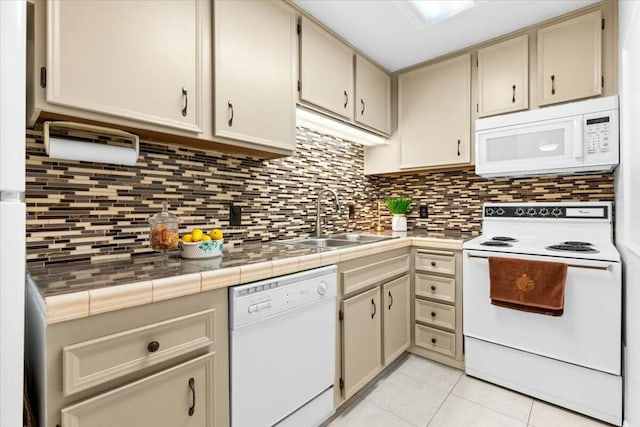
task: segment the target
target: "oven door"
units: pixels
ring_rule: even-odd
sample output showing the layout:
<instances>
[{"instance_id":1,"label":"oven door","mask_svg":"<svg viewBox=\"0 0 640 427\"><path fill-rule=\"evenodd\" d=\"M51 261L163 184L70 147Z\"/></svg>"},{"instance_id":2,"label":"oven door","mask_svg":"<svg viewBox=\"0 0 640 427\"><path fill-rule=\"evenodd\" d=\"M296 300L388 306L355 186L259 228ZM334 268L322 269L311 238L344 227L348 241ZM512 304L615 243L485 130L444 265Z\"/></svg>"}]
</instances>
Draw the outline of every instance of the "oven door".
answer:
<instances>
[{"instance_id":1,"label":"oven door","mask_svg":"<svg viewBox=\"0 0 640 427\"><path fill-rule=\"evenodd\" d=\"M553 257L501 253L497 252L465 250L463 274L464 335L582 366L618 375L621 371L621 263ZM532 313L491 305L488 260L489 256L543 261L566 262L569 266L566 280L563 316L557 317Z\"/></svg>"}]
</instances>

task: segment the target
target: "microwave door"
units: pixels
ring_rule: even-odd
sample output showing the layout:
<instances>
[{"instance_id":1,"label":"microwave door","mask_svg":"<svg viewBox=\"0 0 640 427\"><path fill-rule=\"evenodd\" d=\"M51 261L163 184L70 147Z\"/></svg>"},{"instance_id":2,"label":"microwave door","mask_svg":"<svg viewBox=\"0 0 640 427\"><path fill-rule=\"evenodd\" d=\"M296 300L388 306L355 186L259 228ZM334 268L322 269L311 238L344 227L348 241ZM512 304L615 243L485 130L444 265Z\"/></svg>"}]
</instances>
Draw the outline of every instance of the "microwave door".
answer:
<instances>
[{"instance_id":1,"label":"microwave door","mask_svg":"<svg viewBox=\"0 0 640 427\"><path fill-rule=\"evenodd\" d=\"M564 168L582 166L582 122L581 117L571 117L557 120L532 123L516 126L480 131L476 132L476 146L477 158L476 173L480 175L505 176L513 176L539 174Z\"/></svg>"}]
</instances>

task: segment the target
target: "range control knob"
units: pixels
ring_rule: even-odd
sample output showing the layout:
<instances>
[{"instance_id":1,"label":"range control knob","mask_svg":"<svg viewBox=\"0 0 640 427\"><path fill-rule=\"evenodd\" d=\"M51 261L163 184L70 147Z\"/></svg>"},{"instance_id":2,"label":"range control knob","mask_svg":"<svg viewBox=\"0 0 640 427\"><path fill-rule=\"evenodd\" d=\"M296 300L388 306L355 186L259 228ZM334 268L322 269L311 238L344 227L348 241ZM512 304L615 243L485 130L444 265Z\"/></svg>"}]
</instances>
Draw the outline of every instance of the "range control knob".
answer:
<instances>
[{"instance_id":1,"label":"range control knob","mask_svg":"<svg viewBox=\"0 0 640 427\"><path fill-rule=\"evenodd\" d=\"M544 208L542 208L539 210L539 214L544 217L545 216L549 215L549 213L548 209Z\"/></svg>"},{"instance_id":2,"label":"range control knob","mask_svg":"<svg viewBox=\"0 0 640 427\"><path fill-rule=\"evenodd\" d=\"M487 208L485 212L485 215L488 216L492 216L494 213L494 209L491 208Z\"/></svg>"},{"instance_id":3,"label":"range control knob","mask_svg":"<svg viewBox=\"0 0 640 427\"><path fill-rule=\"evenodd\" d=\"M534 208L530 208L527 210L527 214L530 216L534 216L536 214L536 210Z\"/></svg>"},{"instance_id":4,"label":"range control knob","mask_svg":"<svg viewBox=\"0 0 640 427\"><path fill-rule=\"evenodd\" d=\"M318 285L318 286L317 290L320 295L324 295L326 293L328 285L327 284L325 281L321 281Z\"/></svg>"},{"instance_id":5,"label":"range control knob","mask_svg":"<svg viewBox=\"0 0 640 427\"><path fill-rule=\"evenodd\" d=\"M506 211L502 208L498 208L496 211L496 214L500 216L504 214L505 212Z\"/></svg>"},{"instance_id":6,"label":"range control knob","mask_svg":"<svg viewBox=\"0 0 640 427\"><path fill-rule=\"evenodd\" d=\"M562 211L558 208L554 208L551 213L555 216L558 217L562 214Z\"/></svg>"},{"instance_id":7,"label":"range control knob","mask_svg":"<svg viewBox=\"0 0 640 427\"><path fill-rule=\"evenodd\" d=\"M515 212L515 213L517 216L521 216L524 215L524 209L522 208L517 208Z\"/></svg>"}]
</instances>

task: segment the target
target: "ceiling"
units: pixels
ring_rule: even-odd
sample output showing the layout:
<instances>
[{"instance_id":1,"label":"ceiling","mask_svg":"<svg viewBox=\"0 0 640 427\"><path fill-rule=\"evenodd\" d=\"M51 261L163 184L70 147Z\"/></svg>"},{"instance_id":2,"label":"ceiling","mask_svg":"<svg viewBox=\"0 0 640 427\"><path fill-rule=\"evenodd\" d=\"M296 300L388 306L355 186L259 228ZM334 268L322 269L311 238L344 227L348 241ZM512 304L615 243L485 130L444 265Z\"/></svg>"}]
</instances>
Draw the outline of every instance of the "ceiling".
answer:
<instances>
[{"instance_id":1,"label":"ceiling","mask_svg":"<svg viewBox=\"0 0 640 427\"><path fill-rule=\"evenodd\" d=\"M597 0L483 0L477 1L475 6L459 13L448 19L429 26L420 21L413 6L406 0L292 0L296 5L318 20L389 71L396 71L511 32L597 2Z\"/></svg>"}]
</instances>

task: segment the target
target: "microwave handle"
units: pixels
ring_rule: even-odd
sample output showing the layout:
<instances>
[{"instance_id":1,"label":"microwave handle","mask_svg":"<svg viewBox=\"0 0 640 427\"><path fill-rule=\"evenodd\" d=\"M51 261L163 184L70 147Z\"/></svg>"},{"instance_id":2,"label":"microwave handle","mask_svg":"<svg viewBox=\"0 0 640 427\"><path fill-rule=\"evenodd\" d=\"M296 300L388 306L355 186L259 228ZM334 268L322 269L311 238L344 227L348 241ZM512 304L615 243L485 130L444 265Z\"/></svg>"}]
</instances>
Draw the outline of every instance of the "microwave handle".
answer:
<instances>
[{"instance_id":1,"label":"microwave handle","mask_svg":"<svg viewBox=\"0 0 640 427\"><path fill-rule=\"evenodd\" d=\"M574 157L576 159L582 158L584 149L584 134L583 136L584 128L583 123L584 121L583 116L580 116L573 119L573 125Z\"/></svg>"}]
</instances>

